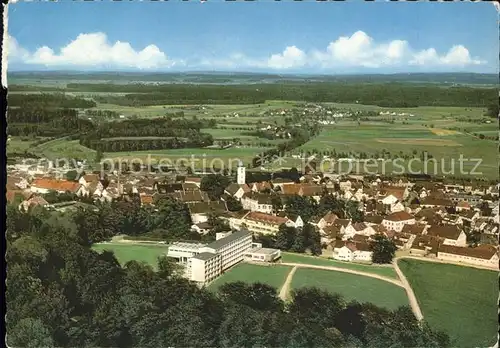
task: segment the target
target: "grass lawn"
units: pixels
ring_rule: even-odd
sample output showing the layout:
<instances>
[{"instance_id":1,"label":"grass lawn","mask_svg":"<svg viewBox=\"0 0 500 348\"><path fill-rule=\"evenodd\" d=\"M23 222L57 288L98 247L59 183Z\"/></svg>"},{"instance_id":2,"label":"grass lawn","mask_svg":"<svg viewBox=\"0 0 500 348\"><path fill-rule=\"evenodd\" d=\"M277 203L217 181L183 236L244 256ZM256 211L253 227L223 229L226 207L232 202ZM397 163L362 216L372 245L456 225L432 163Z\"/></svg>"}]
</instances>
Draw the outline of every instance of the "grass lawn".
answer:
<instances>
[{"instance_id":1,"label":"grass lawn","mask_svg":"<svg viewBox=\"0 0 500 348\"><path fill-rule=\"evenodd\" d=\"M7 155L9 153L21 153L29 149L31 145L35 143L38 139L28 140L27 138L15 136L13 136L8 140L6 148Z\"/></svg>"},{"instance_id":2,"label":"grass lawn","mask_svg":"<svg viewBox=\"0 0 500 348\"><path fill-rule=\"evenodd\" d=\"M456 345L463 347L484 347L491 346L495 343L498 326L497 308L498 292L498 273L494 271L483 270L467 267L404 259L399 261L399 265L412 287L418 300L425 319L433 328L445 331L456 341Z\"/></svg>"},{"instance_id":3,"label":"grass lawn","mask_svg":"<svg viewBox=\"0 0 500 348\"><path fill-rule=\"evenodd\" d=\"M113 251L118 261L123 265L129 261L134 260L141 262L144 262L150 265L156 270L157 268L157 261L158 257L165 255L168 250L168 247L164 245L143 245L129 244L131 245L123 244L108 244L94 244L91 248L98 252L101 252L105 250Z\"/></svg>"},{"instance_id":4,"label":"grass lawn","mask_svg":"<svg viewBox=\"0 0 500 348\"><path fill-rule=\"evenodd\" d=\"M322 257L314 257L310 256L291 253L282 252L282 261L286 263L295 263L325 266L337 267L366 272L396 279L399 279L393 268L394 267L371 265L354 264L352 263L339 261L327 259Z\"/></svg>"},{"instance_id":5,"label":"grass lawn","mask_svg":"<svg viewBox=\"0 0 500 348\"><path fill-rule=\"evenodd\" d=\"M359 125L350 121L342 120L336 125L324 127L319 135L302 146L299 150L308 151L315 153L334 150L338 153L346 153L350 152L380 155L383 150L388 151L394 156L409 155L413 156L413 151L417 151L417 155L426 150L434 158L439 160L444 159L443 163L439 162L435 165L433 161L429 160L426 168L423 163L413 161L411 171L419 170L431 174L435 172L439 174L448 172L453 165L455 175L461 175L459 157L472 161L464 164L464 172L469 173L475 166L475 158L483 161L476 170L476 175L494 177L498 177L498 163L496 151L496 142L488 140L482 140L460 132L443 135L436 134L436 131L453 125L453 121L448 120L440 125L440 120L421 121L428 124L433 123L435 128L433 130L420 124L414 124L404 125L400 122L393 124L370 122L363 122ZM495 130L495 125L482 125L482 132ZM376 167L372 164L366 168L372 171L383 171L382 165ZM385 174L393 170L386 165ZM404 168L409 169L408 163ZM345 171L347 167L340 167Z\"/></svg>"},{"instance_id":6,"label":"grass lawn","mask_svg":"<svg viewBox=\"0 0 500 348\"><path fill-rule=\"evenodd\" d=\"M209 285L209 289L215 291L222 285L229 282L242 281L249 283L261 282L274 287L279 291L292 267L286 266L273 265L271 266L263 266L244 263L240 263L226 272Z\"/></svg>"},{"instance_id":7,"label":"grass lawn","mask_svg":"<svg viewBox=\"0 0 500 348\"><path fill-rule=\"evenodd\" d=\"M376 279L357 275L325 270L298 268L293 277L291 284L291 289L298 289L304 287L316 287L334 293L339 293L348 301L355 300L361 303L369 302L379 306L391 309L395 309L401 306L409 305L406 293L404 289L395 285Z\"/></svg>"},{"instance_id":8,"label":"grass lawn","mask_svg":"<svg viewBox=\"0 0 500 348\"><path fill-rule=\"evenodd\" d=\"M95 159L95 151L79 144L79 140L69 140L65 138L60 138L39 145L33 148L32 150L35 154L46 157L53 160L58 159L73 159L71 158L85 159L89 162L93 162Z\"/></svg>"}]
</instances>

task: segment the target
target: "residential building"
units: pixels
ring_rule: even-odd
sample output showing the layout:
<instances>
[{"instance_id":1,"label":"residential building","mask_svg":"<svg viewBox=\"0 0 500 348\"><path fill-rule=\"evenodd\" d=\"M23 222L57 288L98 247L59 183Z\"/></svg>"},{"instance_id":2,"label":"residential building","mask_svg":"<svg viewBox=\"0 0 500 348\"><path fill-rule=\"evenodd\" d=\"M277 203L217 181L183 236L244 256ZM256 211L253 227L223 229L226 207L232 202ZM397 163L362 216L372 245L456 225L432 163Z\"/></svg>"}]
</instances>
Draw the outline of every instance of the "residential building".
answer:
<instances>
[{"instance_id":1,"label":"residential building","mask_svg":"<svg viewBox=\"0 0 500 348\"><path fill-rule=\"evenodd\" d=\"M253 233L268 234L276 234L279 229L279 225L286 224L290 226L294 226L294 222L290 221L290 219L284 217L276 216L259 212L249 212L239 222L240 226L244 225L249 231Z\"/></svg>"},{"instance_id":2,"label":"residential building","mask_svg":"<svg viewBox=\"0 0 500 348\"><path fill-rule=\"evenodd\" d=\"M387 216L383 219L382 224L389 230L393 230L397 232L401 232L404 226L408 224L415 224L415 217L408 213L404 211L398 211L400 212L395 212Z\"/></svg>"},{"instance_id":3,"label":"residential building","mask_svg":"<svg viewBox=\"0 0 500 348\"><path fill-rule=\"evenodd\" d=\"M437 258L441 260L463 263L487 267L498 270L499 260L498 249L492 245L480 245L474 248L448 245L441 245L438 251Z\"/></svg>"},{"instance_id":4,"label":"residential building","mask_svg":"<svg viewBox=\"0 0 500 348\"><path fill-rule=\"evenodd\" d=\"M352 238L355 234L359 234L363 235L368 236L376 234L375 230L369 225L362 222L357 222L359 223L349 223L345 228L342 239L345 240Z\"/></svg>"},{"instance_id":5,"label":"residential building","mask_svg":"<svg viewBox=\"0 0 500 348\"><path fill-rule=\"evenodd\" d=\"M443 240L442 244L446 245L459 246L467 246L466 236L465 232L461 228L455 225L442 224L444 225L434 225L430 227L427 231L427 235L441 238Z\"/></svg>"},{"instance_id":6,"label":"residential building","mask_svg":"<svg viewBox=\"0 0 500 348\"><path fill-rule=\"evenodd\" d=\"M208 219L208 215L211 213L219 214L227 211L227 208L225 202L219 201L212 201L210 202L205 202L187 203L187 206L190 213L193 224L196 224L202 222L206 222Z\"/></svg>"},{"instance_id":7,"label":"residential building","mask_svg":"<svg viewBox=\"0 0 500 348\"><path fill-rule=\"evenodd\" d=\"M270 195L252 192L246 194L241 198L241 202L243 209L253 211L261 212L269 214L273 213L273 206Z\"/></svg>"},{"instance_id":8,"label":"residential building","mask_svg":"<svg viewBox=\"0 0 500 348\"><path fill-rule=\"evenodd\" d=\"M59 193L63 193L67 192L76 193L81 185L77 182L70 181L64 180L60 180L49 178L43 178L39 179L35 179L31 184L30 190L34 193L47 193L51 191L54 191Z\"/></svg>"},{"instance_id":9,"label":"residential building","mask_svg":"<svg viewBox=\"0 0 500 348\"><path fill-rule=\"evenodd\" d=\"M333 253L333 258L337 260L351 262L355 261L362 262L372 262L373 253L370 249L369 244L361 242L355 243L357 242L349 241L345 242L341 241L337 241L334 248Z\"/></svg>"},{"instance_id":10,"label":"residential building","mask_svg":"<svg viewBox=\"0 0 500 348\"><path fill-rule=\"evenodd\" d=\"M232 183L225 189L225 193L237 199L237 200L241 200L241 199L245 193L250 193L251 191L250 187L246 184L242 184Z\"/></svg>"}]
</instances>

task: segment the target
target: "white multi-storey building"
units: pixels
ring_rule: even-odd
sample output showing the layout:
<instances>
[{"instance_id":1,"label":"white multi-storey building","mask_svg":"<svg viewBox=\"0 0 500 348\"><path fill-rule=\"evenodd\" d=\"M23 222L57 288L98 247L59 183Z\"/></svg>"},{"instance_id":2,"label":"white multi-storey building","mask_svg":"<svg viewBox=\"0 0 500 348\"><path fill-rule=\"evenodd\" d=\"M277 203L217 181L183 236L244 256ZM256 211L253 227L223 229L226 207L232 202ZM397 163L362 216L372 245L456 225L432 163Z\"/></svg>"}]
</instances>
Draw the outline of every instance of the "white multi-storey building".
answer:
<instances>
[{"instance_id":1,"label":"white multi-storey building","mask_svg":"<svg viewBox=\"0 0 500 348\"><path fill-rule=\"evenodd\" d=\"M181 243L174 243L169 248L167 256L177 259L179 263L185 267L185 277L200 284L204 284L218 277L221 273L235 264L243 260L245 253L252 248L252 233L246 230L242 230L232 233L217 234L217 240L209 244Z\"/></svg>"}]
</instances>

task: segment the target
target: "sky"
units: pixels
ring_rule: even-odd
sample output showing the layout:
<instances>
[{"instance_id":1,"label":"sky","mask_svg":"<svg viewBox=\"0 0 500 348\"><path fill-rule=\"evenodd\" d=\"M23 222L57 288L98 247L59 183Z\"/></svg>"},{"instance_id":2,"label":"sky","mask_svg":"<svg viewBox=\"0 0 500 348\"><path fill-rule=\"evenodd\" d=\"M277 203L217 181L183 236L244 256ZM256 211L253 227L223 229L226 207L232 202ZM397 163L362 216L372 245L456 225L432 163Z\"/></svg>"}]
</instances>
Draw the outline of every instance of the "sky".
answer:
<instances>
[{"instance_id":1,"label":"sky","mask_svg":"<svg viewBox=\"0 0 500 348\"><path fill-rule=\"evenodd\" d=\"M17 2L9 5L7 43L9 71L27 70L142 71L232 71L284 73L311 73L334 74L419 72L467 72L498 73L499 49L499 19L497 10L491 3L483 2L432 3L428 2L371 2L355 1L345 2L283 1L225 2L220 0L196 1L141 2L77 1L61 0L57 2Z\"/></svg>"}]
</instances>

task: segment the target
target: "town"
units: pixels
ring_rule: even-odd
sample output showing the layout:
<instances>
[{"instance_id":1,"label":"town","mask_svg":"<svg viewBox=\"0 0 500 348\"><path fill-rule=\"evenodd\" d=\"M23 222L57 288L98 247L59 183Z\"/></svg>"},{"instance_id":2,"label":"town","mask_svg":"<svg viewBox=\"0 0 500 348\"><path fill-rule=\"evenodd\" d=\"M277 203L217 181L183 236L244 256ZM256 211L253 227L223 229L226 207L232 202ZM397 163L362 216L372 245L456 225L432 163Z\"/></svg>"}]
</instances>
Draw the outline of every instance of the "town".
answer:
<instances>
[{"instance_id":1,"label":"town","mask_svg":"<svg viewBox=\"0 0 500 348\"><path fill-rule=\"evenodd\" d=\"M118 173L107 175L88 173L72 180L60 179L61 169L35 173L27 166L8 166L7 197L9 201L20 200L19 209L26 211L35 205L62 211L87 206L98 207L94 203L137 199L141 206L154 206L158 199L167 197L184 205L190 214L191 230L221 246L225 243L233 243L229 262L224 252L218 260L218 247L201 244L197 241L177 243L169 238L168 243L173 242L167 256L182 254L183 264L189 266L185 273L194 281L206 284L234 264L247 258L273 263L279 256L279 250L261 248L277 246L276 237L291 232L297 240L304 229L309 235L308 251L340 261L373 263L372 243L379 235L395 244L398 256L429 258L455 264L465 264L494 269L498 267L498 250L496 246L499 218L499 185L446 180L369 177L309 172L294 179L279 177L264 181L249 182L244 165L238 166L235 178L218 174L209 174L202 176L183 176L172 173L164 176ZM223 226L215 241L213 214ZM197 260L201 271L191 272L191 259ZM224 187L209 186L210 180L229 183ZM205 272L214 262L218 265L214 274ZM285 243L279 247L285 251L293 249ZM221 192L218 197L213 197L213 189ZM303 253L306 249L304 245L297 248Z\"/></svg>"}]
</instances>

